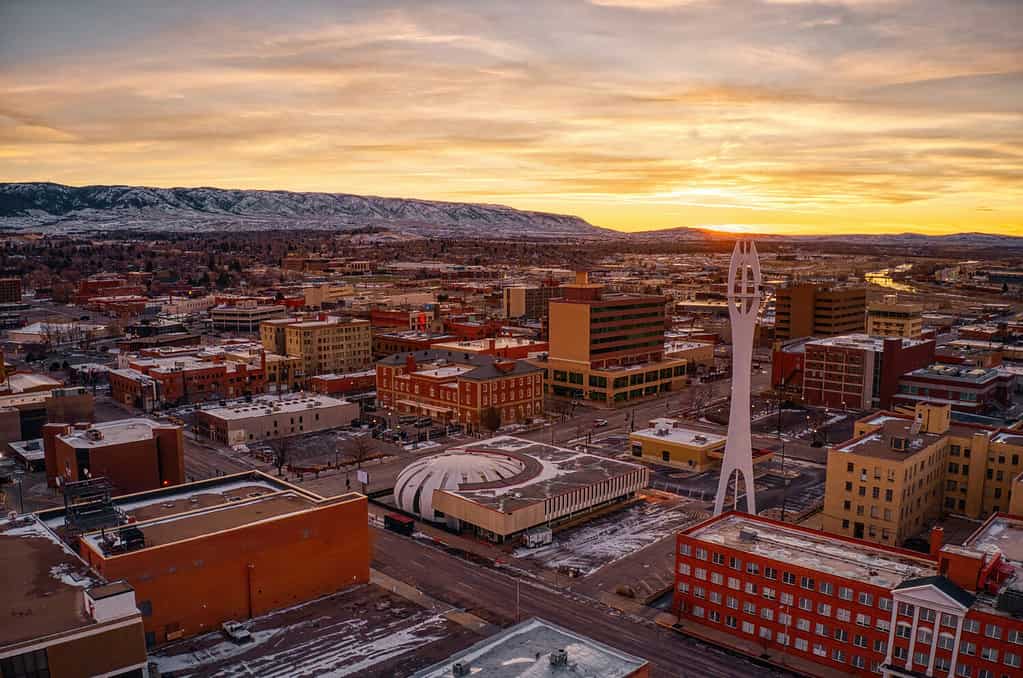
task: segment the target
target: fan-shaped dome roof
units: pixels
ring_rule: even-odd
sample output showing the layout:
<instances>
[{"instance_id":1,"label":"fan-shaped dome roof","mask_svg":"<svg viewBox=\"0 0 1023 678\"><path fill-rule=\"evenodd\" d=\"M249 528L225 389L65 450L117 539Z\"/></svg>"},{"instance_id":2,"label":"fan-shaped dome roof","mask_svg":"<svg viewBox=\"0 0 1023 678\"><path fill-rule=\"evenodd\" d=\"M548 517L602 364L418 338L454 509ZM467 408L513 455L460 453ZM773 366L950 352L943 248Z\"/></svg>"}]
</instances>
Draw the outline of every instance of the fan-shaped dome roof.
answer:
<instances>
[{"instance_id":1,"label":"fan-shaped dome roof","mask_svg":"<svg viewBox=\"0 0 1023 678\"><path fill-rule=\"evenodd\" d=\"M400 472L397 478L394 493L396 504L403 511L414 514L431 521L437 520L432 504L433 492L438 489L458 490L460 485L497 481L514 477L523 472L526 466L521 460L505 455L469 451L436 455L415 461Z\"/></svg>"}]
</instances>

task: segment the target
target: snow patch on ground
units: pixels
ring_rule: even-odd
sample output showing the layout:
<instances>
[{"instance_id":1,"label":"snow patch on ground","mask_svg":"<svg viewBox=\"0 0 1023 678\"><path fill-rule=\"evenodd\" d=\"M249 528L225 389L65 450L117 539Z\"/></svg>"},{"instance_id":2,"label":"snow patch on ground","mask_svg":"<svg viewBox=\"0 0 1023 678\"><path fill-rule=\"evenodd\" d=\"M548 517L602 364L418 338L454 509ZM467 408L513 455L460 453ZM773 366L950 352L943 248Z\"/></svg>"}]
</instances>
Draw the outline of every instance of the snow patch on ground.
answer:
<instances>
[{"instance_id":1,"label":"snow patch on ground","mask_svg":"<svg viewBox=\"0 0 1023 678\"><path fill-rule=\"evenodd\" d=\"M517 558L534 561L551 569L570 568L577 570L584 576L591 574L602 567L644 548L665 537L674 533L698 517L677 503L639 502L619 512L598 518L593 521L557 534L553 544L535 549L522 547L515 550L513 555Z\"/></svg>"}]
</instances>

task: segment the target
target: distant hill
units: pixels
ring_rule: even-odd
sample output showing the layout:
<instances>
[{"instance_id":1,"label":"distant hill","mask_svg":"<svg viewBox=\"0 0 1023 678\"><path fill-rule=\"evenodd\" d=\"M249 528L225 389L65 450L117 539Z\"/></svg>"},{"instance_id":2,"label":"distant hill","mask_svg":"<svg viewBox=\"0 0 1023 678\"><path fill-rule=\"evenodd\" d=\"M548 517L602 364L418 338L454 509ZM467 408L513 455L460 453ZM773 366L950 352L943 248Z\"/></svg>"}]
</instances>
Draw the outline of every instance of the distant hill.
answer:
<instances>
[{"instance_id":1,"label":"distant hill","mask_svg":"<svg viewBox=\"0 0 1023 678\"><path fill-rule=\"evenodd\" d=\"M207 188L160 188L125 186L91 186L77 187L45 182L0 184L0 228L53 232L137 230L159 231L268 230L310 229L343 230L372 226L428 237L451 236L503 238L531 238L602 237L612 232L592 225L579 217L513 209L507 206L364 196L347 194Z\"/></svg>"}]
</instances>

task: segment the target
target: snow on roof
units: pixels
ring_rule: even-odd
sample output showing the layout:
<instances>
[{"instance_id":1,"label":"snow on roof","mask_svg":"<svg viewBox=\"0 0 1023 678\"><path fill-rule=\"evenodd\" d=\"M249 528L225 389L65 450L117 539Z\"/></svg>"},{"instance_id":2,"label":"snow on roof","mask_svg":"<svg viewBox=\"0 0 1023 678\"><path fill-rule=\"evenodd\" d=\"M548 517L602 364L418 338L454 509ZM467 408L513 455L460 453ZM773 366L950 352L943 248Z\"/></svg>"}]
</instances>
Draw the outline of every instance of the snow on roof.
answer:
<instances>
[{"instance_id":1,"label":"snow on roof","mask_svg":"<svg viewBox=\"0 0 1023 678\"><path fill-rule=\"evenodd\" d=\"M153 439L153 427L171 427L171 424L161 424L153 420L142 418L132 418L92 424L89 429L81 430L75 429L59 438L73 447L100 447ZM95 435L92 431L98 431L101 435Z\"/></svg>"},{"instance_id":2,"label":"snow on roof","mask_svg":"<svg viewBox=\"0 0 1023 678\"><path fill-rule=\"evenodd\" d=\"M657 420L655 426L633 432L629 436L648 440L669 442L702 449L715 447L724 443L726 439L725 436L701 430L678 426L674 419Z\"/></svg>"},{"instance_id":3,"label":"snow on roof","mask_svg":"<svg viewBox=\"0 0 1023 678\"><path fill-rule=\"evenodd\" d=\"M814 533L776 524L744 514L733 514L704 524L685 534L691 538L785 563L797 563L802 567L822 573L891 589L907 579L929 576L937 574L932 561L895 552L863 542L846 541L825 533ZM751 539L743 539L743 533L756 535Z\"/></svg>"}]
</instances>

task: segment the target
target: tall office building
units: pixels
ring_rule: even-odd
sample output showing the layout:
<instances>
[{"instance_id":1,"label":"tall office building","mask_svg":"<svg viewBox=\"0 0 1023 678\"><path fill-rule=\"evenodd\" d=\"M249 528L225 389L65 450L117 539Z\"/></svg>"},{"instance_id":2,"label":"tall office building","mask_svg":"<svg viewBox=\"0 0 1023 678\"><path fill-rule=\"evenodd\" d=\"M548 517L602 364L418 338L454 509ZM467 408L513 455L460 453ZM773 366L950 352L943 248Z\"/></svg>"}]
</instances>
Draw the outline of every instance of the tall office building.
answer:
<instances>
[{"instance_id":1,"label":"tall office building","mask_svg":"<svg viewBox=\"0 0 1023 678\"><path fill-rule=\"evenodd\" d=\"M268 321L260 324L260 338L266 350L301 358L302 375L306 377L323 374L349 372L368 368L372 362L372 339L370 322L366 320L348 319L321 314L317 318L308 320L294 319Z\"/></svg>"},{"instance_id":2,"label":"tall office building","mask_svg":"<svg viewBox=\"0 0 1023 678\"><path fill-rule=\"evenodd\" d=\"M666 298L658 295L607 293L603 285L590 282L586 273L578 273L574 283L562 286L563 297L549 302L549 352L547 358L532 361L546 371L546 389L553 395L615 406L680 388L685 384L686 360L664 358Z\"/></svg>"},{"instance_id":3,"label":"tall office building","mask_svg":"<svg viewBox=\"0 0 1023 678\"><path fill-rule=\"evenodd\" d=\"M782 287L777 290L776 309L775 339L783 341L807 336L828 337L852 333L863 333L865 325L866 299L866 287L849 285L831 286L815 283L802 283Z\"/></svg>"},{"instance_id":4,"label":"tall office building","mask_svg":"<svg viewBox=\"0 0 1023 678\"><path fill-rule=\"evenodd\" d=\"M546 281L542 284L537 286L515 286L503 288L503 301L504 317L509 318L524 318L536 320L548 317L548 304L551 299L561 297L563 293L559 284L553 281Z\"/></svg>"}]
</instances>

